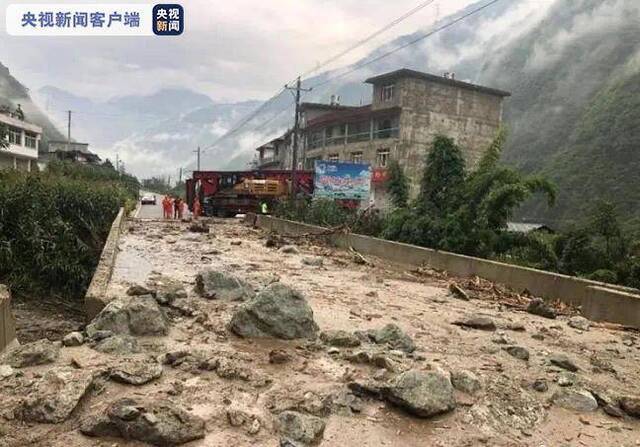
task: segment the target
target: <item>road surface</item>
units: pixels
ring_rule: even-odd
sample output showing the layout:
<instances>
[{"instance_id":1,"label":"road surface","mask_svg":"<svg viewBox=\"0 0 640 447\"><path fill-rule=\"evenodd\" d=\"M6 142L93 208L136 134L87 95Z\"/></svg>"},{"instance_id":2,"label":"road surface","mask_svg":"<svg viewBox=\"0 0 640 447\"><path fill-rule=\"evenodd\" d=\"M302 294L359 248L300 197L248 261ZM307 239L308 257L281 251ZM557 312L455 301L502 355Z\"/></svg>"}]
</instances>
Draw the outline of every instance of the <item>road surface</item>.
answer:
<instances>
[{"instance_id":1,"label":"road surface","mask_svg":"<svg viewBox=\"0 0 640 447\"><path fill-rule=\"evenodd\" d=\"M185 298L178 298L162 310L170 317L167 336L137 337L142 353L116 356L98 352L92 343L63 350L54 364L22 369L23 375L0 380L0 408L12 408L26 396L38 398L37 384L48 370L69 369L80 375L97 374L129 362L165 359L161 376L142 386L124 385L104 379L96 383L97 392L89 392L64 424L29 423L28 429L11 414L0 421L0 445L46 445L50 447L85 447L104 445L136 447L144 444L107 438L97 440L83 436L77 428L90 414L106 414L106 407L119 398L166 400L205 421L205 437L186 446L278 447L283 436L278 420L284 410L314 418L312 426L325 428L315 443L323 447L408 447L543 446L630 447L640 445L640 422L630 417L613 418L602 410L604 400L616 404L618 396L640 396L640 353L637 335L597 324L581 330L570 327L568 315L552 320L525 313L512 300L529 300L483 280L454 278L428 269L410 270L369 256L365 265L351 253L303 239L277 239L232 219L203 219L210 232L194 234L189 223L130 220L120 242L116 266L107 294L126 304L128 287L141 284L156 290L169 281L184 287ZM194 291L196 273L208 269L241 279L258 292L274 282L292 286L304 296L321 331L343 330L361 344L351 348L342 341L331 347L325 340L240 338L228 329L232 316L248 305L223 296L203 297ZM418 390L427 406L440 392L454 392L456 410L427 419L414 417L382 395L361 397L353 383L385 388L407 370L438 374L447 384L451 373L456 390L439 382ZM416 352L408 353L379 344L360 331L377 330L389 324L397 326L415 342ZM458 299L448 292L453 281L473 296L471 302ZM471 317L476 329L452 324ZM149 318L127 313L127 319L148 323ZM572 374L558 364L577 366L578 370ZM565 361L550 362L554 354L566 355ZM581 408L581 412L566 410L566 405ZM162 419L151 417L154 423L163 423ZM279 249L284 243L295 248ZM599 409L593 392L601 401ZM149 312L148 306L135 309Z\"/></svg>"},{"instance_id":2,"label":"road surface","mask_svg":"<svg viewBox=\"0 0 640 447\"><path fill-rule=\"evenodd\" d=\"M143 219L159 219L163 218L162 201L163 195L147 191L140 191L140 197L149 195L151 196L155 195L157 199L156 205L141 205L140 209L136 217Z\"/></svg>"}]
</instances>

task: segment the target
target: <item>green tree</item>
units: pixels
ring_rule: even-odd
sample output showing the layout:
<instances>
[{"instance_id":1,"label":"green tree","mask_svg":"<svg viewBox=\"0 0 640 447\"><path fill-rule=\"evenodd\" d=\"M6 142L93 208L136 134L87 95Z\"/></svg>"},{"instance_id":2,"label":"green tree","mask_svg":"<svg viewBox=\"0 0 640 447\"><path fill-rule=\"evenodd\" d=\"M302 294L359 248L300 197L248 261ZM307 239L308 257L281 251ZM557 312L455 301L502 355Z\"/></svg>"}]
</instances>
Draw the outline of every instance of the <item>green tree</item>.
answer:
<instances>
[{"instance_id":1,"label":"green tree","mask_svg":"<svg viewBox=\"0 0 640 447\"><path fill-rule=\"evenodd\" d=\"M450 137L439 135L434 138L432 147L427 156L421 183L420 194L418 200L418 205L422 210L439 214L456 207L459 203L460 192L465 178L465 165L461 150Z\"/></svg>"},{"instance_id":2,"label":"green tree","mask_svg":"<svg viewBox=\"0 0 640 447\"><path fill-rule=\"evenodd\" d=\"M408 180L402 168L396 160L392 160L389 165L389 179L387 183L387 188L393 205L397 208L407 208L409 197L409 187Z\"/></svg>"},{"instance_id":3,"label":"green tree","mask_svg":"<svg viewBox=\"0 0 640 447\"><path fill-rule=\"evenodd\" d=\"M600 236L604 239L607 258L610 263L616 262L620 257L624 256L624 245L621 227L619 223L615 205L611 202L600 200L596 202L589 217L589 227L595 234Z\"/></svg>"}]
</instances>

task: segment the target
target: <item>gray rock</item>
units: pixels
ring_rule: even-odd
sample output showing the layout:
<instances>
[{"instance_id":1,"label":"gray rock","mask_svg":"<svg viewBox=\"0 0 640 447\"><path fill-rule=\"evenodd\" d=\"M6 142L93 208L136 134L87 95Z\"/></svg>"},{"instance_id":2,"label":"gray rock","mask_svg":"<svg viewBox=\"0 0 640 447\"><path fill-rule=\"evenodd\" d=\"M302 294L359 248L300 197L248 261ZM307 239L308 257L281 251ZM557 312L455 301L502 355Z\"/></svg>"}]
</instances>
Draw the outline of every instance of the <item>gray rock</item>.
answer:
<instances>
[{"instance_id":1,"label":"gray rock","mask_svg":"<svg viewBox=\"0 0 640 447\"><path fill-rule=\"evenodd\" d=\"M15 373L15 370L9 365L0 365L0 380L10 377Z\"/></svg>"},{"instance_id":2,"label":"gray rock","mask_svg":"<svg viewBox=\"0 0 640 447\"><path fill-rule=\"evenodd\" d=\"M191 414L169 401L157 400L146 402L125 398L114 402L104 411L87 418L81 423L80 430L85 435L95 437L118 437L127 440L135 440L159 446L173 446L204 438L205 434L205 422L199 417Z\"/></svg>"},{"instance_id":3,"label":"gray rock","mask_svg":"<svg viewBox=\"0 0 640 447\"><path fill-rule=\"evenodd\" d=\"M56 342L52 342L46 339L42 339L31 343L17 346L9 350L2 358L1 363L5 363L15 368L20 368L46 364L55 362L58 357L60 349L60 344Z\"/></svg>"},{"instance_id":4,"label":"gray rock","mask_svg":"<svg viewBox=\"0 0 640 447\"><path fill-rule=\"evenodd\" d=\"M111 369L109 373L109 377L116 382L139 386L150 382L160 377L163 372L162 366L158 362L152 361L143 361L129 360L121 363Z\"/></svg>"},{"instance_id":5,"label":"gray rock","mask_svg":"<svg viewBox=\"0 0 640 447\"><path fill-rule=\"evenodd\" d=\"M556 317L556 312L549 306L545 302L545 301L539 298L535 298L530 301L527 308L528 313L544 317L544 318L555 319Z\"/></svg>"},{"instance_id":6,"label":"gray rock","mask_svg":"<svg viewBox=\"0 0 640 447\"><path fill-rule=\"evenodd\" d=\"M581 412L588 412L595 411L598 407L598 403L592 394L588 390L570 388L567 388L556 391L552 397L552 401L557 405L563 408Z\"/></svg>"},{"instance_id":7,"label":"gray rock","mask_svg":"<svg viewBox=\"0 0 640 447\"><path fill-rule=\"evenodd\" d=\"M63 345L67 347L76 347L82 345L84 342L84 336L79 332L71 332L64 337L62 341Z\"/></svg>"},{"instance_id":8,"label":"gray rock","mask_svg":"<svg viewBox=\"0 0 640 447\"><path fill-rule=\"evenodd\" d=\"M145 336L160 336L167 335L169 330L167 320L164 314L153 297L149 295L133 297L126 308L129 318L129 328L132 335Z\"/></svg>"},{"instance_id":9,"label":"gray rock","mask_svg":"<svg viewBox=\"0 0 640 447\"><path fill-rule=\"evenodd\" d=\"M558 382L557 382L560 387L567 387L572 386L577 382L577 378L576 374L569 372L564 372L559 374L558 378Z\"/></svg>"},{"instance_id":10,"label":"gray rock","mask_svg":"<svg viewBox=\"0 0 640 447\"><path fill-rule=\"evenodd\" d=\"M323 435L325 427L325 422L321 419L317 417L300 413L293 411L284 411L277 416L277 426L284 439L288 441L300 442L311 445L316 444L320 441Z\"/></svg>"},{"instance_id":11,"label":"gray rock","mask_svg":"<svg viewBox=\"0 0 640 447\"><path fill-rule=\"evenodd\" d=\"M572 372L577 372L579 369L575 364L570 358L563 354L554 354L549 357L550 363L554 365L569 371Z\"/></svg>"},{"instance_id":12,"label":"gray rock","mask_svg":"<svg viewBox=\"0 0 640 447\"><path fill-rule=\"evenodd\" d=\"M459 370L461 371L456 371L451 374L451 381L454 388L459 391L469 394L474 394L482 388L481 383L477 375L470 371L466 370Z\"/></svg>"},{"instance_id":13,"label":"gray rock","mask_svg":"<svg viewBox=\"0 0 640 447\"><path fill-rule=\"evenodd\" d=\"M524 361L528 361L530 356L529 352L526 348L518 346L507 346L509 347L504 347L503 350L504 350L512 356L516 358Z\"/></svg>"},{"instance_id":14,"label":"gray rock","mask_svg":"<svg viewBox=\"0 0 640 447\"><path fill-rule=\"evenodd\" d=\"M324 331L320 333L320 339L326 344L337 347L355 347L360 346L361 342L359 338L355 335L351 333L341 330L330 330L328 331Z\"/></svg>"},{"instance_id":15,"label":"gray rock","mask_svg":"<svg viewBox=\"0 0 640 447\"><path fill-rule=\"evenodd\" d=\"M299 292L281 283L274 283L263 290L253 299L241 305L234 314L229 325L230 330L241 337L274 337L284 339L315 338L318 330L318 326L313 319L313 312L306 300Z\"/></svg>"},{"instance_id":16,"label":"gray rock","mask_svg":"<svg viewBox=\"0 0 640 447\"><path fill-rule=\"evenodd\" d=\"M83 397L89 390L94 380L93 374L87 371L68 368L47 371L43 377L36 382L35 387L17 408L16 414L19 419L28 422L51 423L61 423L67 419Z\"/></svg>"},{"instance_id":17,"label":"gray rock","mask_svg":"<svg viewBox=\"0 0 640 447\"><path fill-rule=\"evenodd\" d=\"M618 400L614 398L606 392L599 391L593 390L589 390L593 395L598 403L598 404L606 414L613 417L620 418L624 417L624 413L619 404Z\"/></svg>"},{"instance_id":18,"label":"gray rock","mask_svg":"<svg viewBox=\"0 0 640 447\"><path fill-rule=\"evenodd\" d=\"M165 276L160 275L155 277L147 283L154 290L153 294L157 302L162 305L172 305L176 300L188 298L187 292L181 282Z\"/></svg>"},{"instance_id":19,"label":"gray rock","mask_svg":"<svg viewBox=\"0 0 640 447\"><path fill-rule=\"evenodd\" d=\"M282 350L274 349L269 352L269 363L274 364L283 364L288 362L291 361L291 357L286 351Z\"/></svg>"},{"instance_id":20,"label":"gray rock","mask_svg":"<svg viewBox=\"0 0 640 447\"><path fill-rule=\"evenodd\" d=\"M369 332L369 336L372 340L374 342L378 344L385 344L393 349L397 349L409 353L414 351L416 347L412 339L395 324L388 324L380 329Z\"/></svg>"},{"instance_id":21,"label":"gray rock","mask_svg":"<svg viewBox=\"0 0 640 447\"><path fill-rule=\"evenodd\" d=\"M412 370L399 375L381 389L383 396L390 402L402 408L415 416L426 418L452 411L456 405L452 384L448 376L441 372L427 372Z\"/></svg>"},{"instance_id":22,"label":"gray rock","mask_svg":"<svg viewBox=\"0 0 640 447\"><path fill-rule=\"evenodd\" d=\"M636 396L625 396L620 399L620 405L622 409L628 415L636 418L640 418L640 397Z\"/></svg>"},{"instance_id":23,"label":"gray rock","mask_svg":"<svg viewBox=\"0 0 640 447\"><path fill-rule=\"evenodd\" d=\"M583 317L579 316L574 316L573 318L572 316L568 322L568 325L573 328L584 331L588 331L591 325L590 321Z\"/></svg>"},{"instance_id":24,"label":"gray rock","mask_svg":"<svg viewBox=\"0 0 640 447\"><path fill-rule=\"evenodd\" d=\"M219 271L207 270L199 273L196 277L196 283L195 290L197 294L205 298L210 299L239 300L245 300L253 297L255 294L252 288L244 281L231 274L226 273Z\"/></svg>"},{"instance_id":25,"label":"gray rock","mask_svg":"<svg viewBox=\"0 0 640 447\"><path fill-rule=\"evenodd\" d=\"M93 348L95 350L104 353L119 355L127 355L141 352L141 348L139 346L137 341L134 337L127 335L114 335L98 342Z\"/></svg>"},{"instance_id":26,"label":"gray rock","mask_svg":"<svg viewBox=\"0 0 640 447\"><path fill-rule=\"evenodd\" d=\"M166 318L155 299L150 295L144 295L140 296L135 296L128 299L116 299L109 303L94 319L87 327L86 332L92 339L98 331L110 331L115 334L123 335L155 336L168 334L168 324Z\"/></svg>"},{"instance_id":27,"label":"gray rock","mask_svg":"<svg viewBox=\"0 0 640 447\"><path fill-rule=\"evenodd\" d=\"M285 254L299 254L299 249L295 246L291 245L288 245L281 247L278 251Z\"/></svg>"},{"instance_id":28,"label":"gray rock","mask_svg":"<svg viewBox=\"0 0 640 447\"><path fill-rule=\"evenodd\" d=\"M540 392L544 392L548 391L548 385L545 379L538 379L533 382L532 387L535 391Z\"/></svg>"},{"instance_id":29,"label":"gray rock","mask_svg":"<svg viewBox=\"0 0 640 447\"><path fill-rule=\"evenodd\" d=\"M132 285L127 289L126 294L130 296L132 296L151 295L153 292L149 289L141 285Z\"/></svg>"},{"instance_id":30,"label":"gray rock","mask_svg":"<svg viewBox=\"0 0 640 447\"><path fill-rule=\"evenodd\" d=\"M322 267L324 261L322 257L304 257L301 262L305 265L317 267Z\"/></svg>"},{"instance_id":31,"label":"gray rock","mask_svg":"<svg viewBox=\"0 0 640 447\"><path fill-rule=\"evenodd\" d=\"M479 316L469 317L454 321L453 324L458 326L481 330L492 331L496 330L496 326L494 322L491 318Z\"/></svg>"}]
</instances>

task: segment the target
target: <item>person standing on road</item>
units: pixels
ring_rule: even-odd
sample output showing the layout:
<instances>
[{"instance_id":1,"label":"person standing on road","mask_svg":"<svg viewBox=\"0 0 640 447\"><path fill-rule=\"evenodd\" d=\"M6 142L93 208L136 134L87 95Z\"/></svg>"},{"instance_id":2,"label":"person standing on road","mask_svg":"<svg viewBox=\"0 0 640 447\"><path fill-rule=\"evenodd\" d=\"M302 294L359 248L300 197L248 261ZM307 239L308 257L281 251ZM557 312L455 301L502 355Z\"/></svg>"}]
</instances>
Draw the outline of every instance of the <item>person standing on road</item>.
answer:
<instances>
[{"instance_id":1,"label":"person standing on road","mask_svg":"<svg viewBox=\"0 0 640 447\"><path fill-rule=\"evenodd\" d=\"M167 195L168 196L165 196L162 202L163 211L163 215L164 219L171 219L172 215L172 201L171 197Z\"/></svg>"},{"instance_id":2,"label":"person standing on road","mask_svg":"<svg viewBox=\"0 0 640 447\"><path fill-rule=\"evenodd\" d=\"M198 219L201 213L201 205L198 197L197 196L194 200L193 207L193 213L194 219Z\"/></svg>"},{"instance_id":3,"label":"person standing on road","mask_svg":"<svg viewBox=\"0 0 640 447\"><path fill-rule=\"evenodd\" d=\"M182 207L181 198L177 196L174 200L174 219L180 219L182 214Z\"/></svg>"},{"instance_id":4,"label":"person standing on road","mask_svg":"<svg viewBox=\"0 0 640 447\"><path fill-rule=\"evenodd\" d=\"M261 213L264 215L268 214L268 206L265 200L261 204Z\"/></svg>"}]
</instances>

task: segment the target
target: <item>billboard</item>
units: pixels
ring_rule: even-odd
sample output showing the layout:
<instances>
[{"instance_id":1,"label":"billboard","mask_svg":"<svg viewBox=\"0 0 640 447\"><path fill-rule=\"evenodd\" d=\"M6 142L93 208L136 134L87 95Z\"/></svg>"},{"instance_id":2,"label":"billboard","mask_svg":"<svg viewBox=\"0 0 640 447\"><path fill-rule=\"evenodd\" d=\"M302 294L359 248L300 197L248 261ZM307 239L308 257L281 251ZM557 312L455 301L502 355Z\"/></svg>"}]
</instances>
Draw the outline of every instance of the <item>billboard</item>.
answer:
<instances>
[{"instance_id":1,"label":"billboard","mask_svg":"<svg viewBox=\"0 0 640 447\"><path fill-rule=\"evenodd\" d=\"M363 200L368 200L370 191L371 179L371 168L369 164L351 163L347 163L331 161L321 161L317 160L315 163L315 185L314 196L320 198L340 199Z\"/></svg>"}]
</instances>

